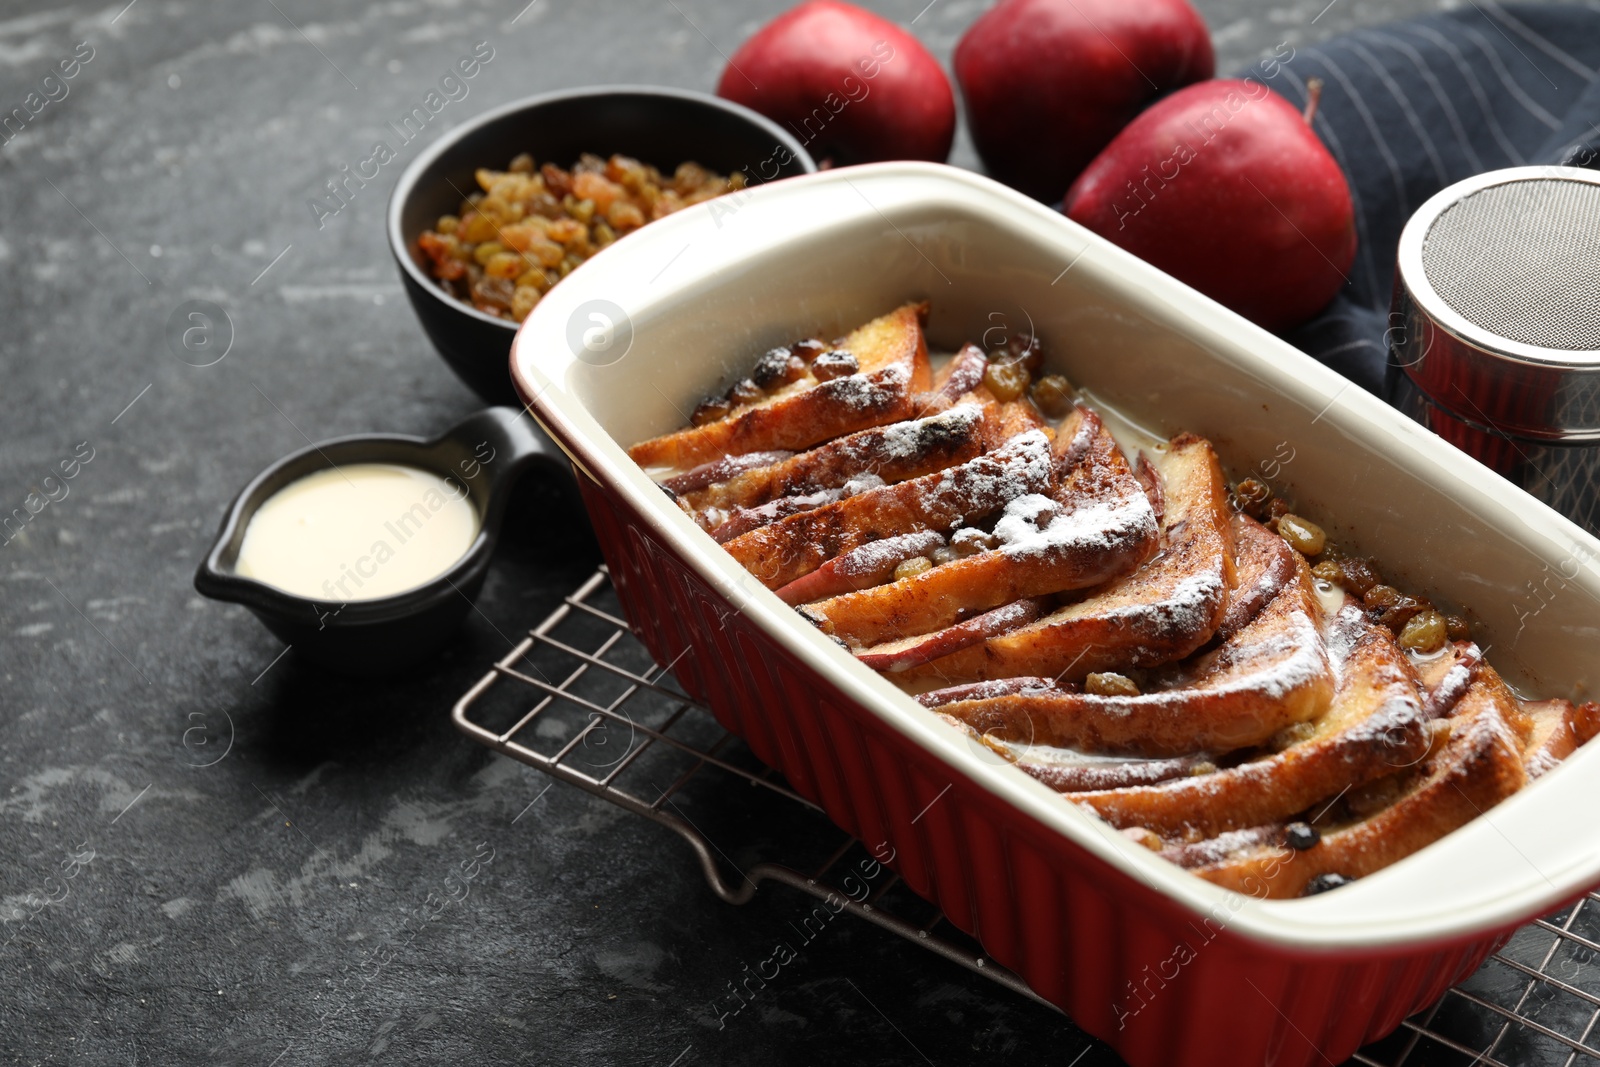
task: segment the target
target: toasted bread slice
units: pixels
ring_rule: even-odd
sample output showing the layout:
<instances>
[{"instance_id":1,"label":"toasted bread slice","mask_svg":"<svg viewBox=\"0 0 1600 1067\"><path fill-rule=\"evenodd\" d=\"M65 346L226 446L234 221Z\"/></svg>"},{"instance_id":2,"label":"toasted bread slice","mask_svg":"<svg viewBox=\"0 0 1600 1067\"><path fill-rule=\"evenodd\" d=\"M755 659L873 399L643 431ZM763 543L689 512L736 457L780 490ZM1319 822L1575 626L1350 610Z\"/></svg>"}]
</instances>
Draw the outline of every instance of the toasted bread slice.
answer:
<instances>
[{"instance_id":1,"label":"toasted bread slice","mask_svg":"<svg viewBox=\"0 0 1600 1067\"><path fill-rule=\"evenodd\" d=\"M1424 706L1427 717L1431 719L1445 717L1451 714L1476 677L1478 668L1482 661L1482 654L1477 645L1469 641L1450 642L1438 655L1413 661L1425 694Z\"/></svg>"},{"instance_id":2,"label":"toasted bread slice","mask_svg":"<svg viewBox=\"0 0 1600 1067\"><path fill-rule=\"evenodd\" d=\"M965 395L981 388L988 363L986 354L978 346L968 343L947 362L933 378L932 393L953 403Z\"/></svg>"},{"instance_id":3,"label":"toasted bread slice","mask_svg":"<svg viewBox=\"0 0 1600 1067\"><path fill-rule=\"evenodd\" d=\"M975 345L967 344L942 366L933 372L930 391L914 395L914 404L919 413L928 414L944 410L953 405L972 398L975 393L989 395L983 387L983 379L988 363L986 354Z\"/></svg>"},{"instance_id":4,"label":"toasted bread slice","mask_svg":"<svg viewBox=\"0 0 1600 1067\"><path fill-rule=\"evenodd\" d=\"M1049 498L1034 492L1011 499L994 528L999 547L943 564L909 578L808 605L802 612L823 630L857 648L927 634L956 624L972 612L984 612L1017 600L1096 585L1140 565L1157 547L1158 531L1149 501L1119 449L1096 415L1080 410L1076 421L1092 435L1071 466L1059 470L1060 479ZM1057 450L1071 449L1080 432L1063 429L1057 440Z\"/></svg>"},{"instance_id":5,"label":"toasted bread slice","mask_svg":"<svg viewBox=\"0 0 1600 1067\"><path fill-rule=\"evenodd\" d=\"M690 510L750 508L780 497L839 487L867 473L893 483L928 474L968 460L986 451L983 405L969 402L948 409L940 414L860 431L797 455L784 455L767 465L735 472L730 478L681 495L681 502Z\"/></svg>"},{"instance_id":6,"label":"toasted bread slice","mask_svg":"<svg viewBox=\"0 0 1600 1067\"><path fill-rule=\"evenodd\" d=\"M1522 703L1518 712L1526 733L1523 739L1524 766L1530 778L1536 778L1551 769L1577 748L1577 742L1571 727L1571 714L1575 710L1569 701L1557 699L1544 701Z\"/></svg>"},{"instance_id":7,"label":"toasted bread slice","mask_svg":"<svg viewBox=\"0 0 1600 1067\"><path fill-rule=\"evenodd\" d=\"M781 488L786 495L774 495L764 503L729 508L713 506L696 511L681 497L678 503L721 543L781 519L866 490L938 472L1000 446L1018 434L1037 429L1053 441L1054 431L1043 422L1034 406L1026 401L1001 404L981 389L955 408L947 409L948 420L921 419L880 427L842 438L766 470L751 470L735 479L746 489L759 486L770 476L774 477L769 489ZM804 490L805 484L838 482L839 488ZM836 589L811 596L815 600L849 590ZM862 588L873 583L852 584L849 589Z\"/></svg>"},{"instance_id":8,"label":"toasted bread slice","mask_svg":"<svg viewBox=\"0 0 1600 1067\"><path fill-rule=\"evenodd\" d=\"M788 604L797 605L884 583L892 579L895 569L904 561L928 554L946 544L945 536L938 531L925 530L872 542L834 558L815 570L777 589L776 594Z\"/></svg>"},{"instance_id":9,"label":"toasted bread slice","mask_svg":"<svg viewBox=\"0 0 1600 1067\"><path fill-rule=\"evenodd\" d=\"M996 511L1018 496L1041 493L1048 487L1052 461L1049 442L1042 432L1033 431L1016 437L998 449L941 472L859 493L829 505L797 514L735 538L724 545L731 555L769 588L777 589L820 567L830 559L874 541L924 530L945 530Z\"/></svg>"},{"instance_id":10,"label":"toasted bread slice","mask_svg":"<svg viewBox=\"0 0 1600 1067\"><path fill-rule=\"evenodd\" d=\"M751 508L735 508L731 513L716 511L701 512L697 517L704 525L716 518L721 519L707 531L720 545L748 532L765 527L789 516L816 509L844 498L847 493L841 489L823 489L802 495L781 497Z\"/></svg>"},{"instance_id":11,"label":"toasted bread slice","mask_svg":"<svg viewBox=\"0 0 1600 1067\"><path fill-rule=\"evenodd\" d=\"M1208 765L1206 758L1196 756L1119 762L1104 760L1089 762L1071 759L1071 754L1052 750L1020 752L990 735L981 735L959 719L946 715L940 715L947 724L970 735L973 741L983 745L1034 778L1061 792L1114 789L1153 784L1196 773Z\"/></svg>"},{"instance_id":12,"label":"toasted bread slice","mask_svg":"<svg viewBox=\"0 0 1600 1067\"><path fill-rule=\"evenodd\" d=\"M1237 842L1244 846L1221 858L1214 858L1216 847L1177 848L1164 854L1218 885L1260 897L1279 899L1301 896L1313 879L1329 873L1354 879L1375 872L1444 837L1519 790L1527 781L1521 750L1507 716L1515 712L1515 697L1486 666L1462 701L1455 717L1439 724L1449 730L1448 741L1411 776L1408 790L1394 803L1367 818L1322 831L1319 842L1299 852L1281 845L1281 836L1259 830L1242 832Z\"/></svg>"},{"instance_id":13,"label":"toasted bread slice","mask_svg":"<svg viewBox=\"0 0 1600 1067\"><path fill-rule=\"evenodd\" d=\"M1600 731L1600 705L1592 703L1576 705L1566 699L1521 703L1520 712L1526 726L1523 742L1524 766L1530 779L1541 777Z\"/></svg>"},{"instance_id":14,"label":"toasted bread slice","mask_svg":"<svg viewBox=\"0 0 1600 1067\"><path fill-rule=\"evenodd\" d=\"M728 482L747 472L762 468L769 468L791 458L795 454L787 451L770 451L728 456L699 465L686 472L665 479L659 483L674 496L685 509L692 512L699 509L694 502L694 494L716 484Z\"/></svg>"},{"instance_id":15,"label":"toasted bread slice","mask_svg":"<svg viewBox=\"0 0 1600 1067\"><path fill-rule=\"evenodd\" d=\"M1294 550L1282 539L1248 516L1235 513L1230 520L1231 537L1236 551L1235 581L1213 637L1217 641L1225 641L1251 622L1268 602L1295 576L1298 558Z\"/></svg>"},{"instance_id":16,"label":"toasted bread slice","mask_svg":"<svg viewBox=\"0 0 1600 1067\"><path fill-rule=\"evenodd\" d=\"M992 449L1020 434L1031 431L1043 432L1054 446L1057 433L1043 418L1033 403L1025 398L1003 402L996 400L986 387L981 387L962 398L960 403L977 402L983 405L985 413L983 425L987 446ZM1070 434L1080 421L1078 417L1070 417L1062 423L1061 432Z\"/></svg>"},{"instance_id":17,"label":"toasted bread slice","mask_svg":"<svg viewBox=\"0 0 1600 1067\"><path fill-rule=\"evenodd\" d=\"M1213 635L1235 584L1235 554L1278 560L1276 553L1293 554L1282 540L1246 518L1254 529L1236 550L1225 481L1214 451L1205 440L1187 435L1175 440L1163 467L1161 491L1152 498L1165 502L1161 552L1138 569L1076 603L1061 608L1045 617L914 669L906 656L887 669L904 671L895 682L914 691L979 679L1032 675L1075 681L1097 671L1153 666L1182 659L1203 646ZM1277 587L1293 573L1292 561L1284 561ZM1247 572L1241 580L1256 586L1257 576Z\"/></svg>"},{"instance_id":18,"label":"toasted bread slice","mask_svg":"<svg viewBox=\"0 0 1600 1067\"><path fill-rule=\"evenodd\" d=\"M1204 771L1209 761L1200 756L1192 756L1131 760L1120 762L1107 761L1083 762L1057 761L1024 756L1015 759L1018 768L1053 789L1067 794L1148 786L1167 781L1182 780Z\"/></svg>"},{"instance_id":19,"label":"toasted bread slice","mask_svg":"<svg viewBox=\"0 0 1600 1067\"><path fill-rule=\"evenodd\" d=\"M1049 601L1042 597L1029 597L995 608L928 634L880 644L856 653L859 660L875 670L893 672L907 669L966 647L978 645L994 634L1006 632L1035 620L1048 609Z\"/></svg>"},{"instance_id":20,"label":"toasted bread slice","mask_svg":"<svg viewBox=\"0 0 1600 1067\"><path fill-rule=\"evenodd\" d=\"M989 699L1020 694L1033 694L1046 695L1061 691L1052 679L1036 677L1015 677L968 683L920 695L915 698L924 707L935 709L962 701Z\"/></svg>"},{"instance_id":21,"label":"toasted bread slice","mask_svg":"<svg viewBox=\"0 0 1600 1067\"><path fill-rule=\"evenodd\" d=\"M1319 613L1306 564L1299 560L1296 577L1258 615L1227 642L1189 662L1155 673L1159 688L1134 696L1105 696L1054 689L1032 689L1006 696L942 702L937 692L919 699L1001 740L1152 757L1226 752L1261 744L1286 727L1316 719L1326 711L1334 689L1333 674L1318 623Z\"/></svg>"},{"instance_id":22,"label":"toasted bread slice","mask_svg":"<svg viewBox=\"0 0 1600 1067\"><path fill-rule=\"evenodd\" d=\"M838 436L912 416L912 393L928 388L931 373L921 324L927 313L927 304L913 302L859 328L846 337L842 346L857 358L858 373L820 383L810 375L761 400L742 406L723 419L640 442L629 449L629 456L642 467L684 470L729 455L771 450L801 450Z\"/></svg>"},{"instance_id":23,"label":"toasted bread slice","mask_svg":"<svg viewBox=\"0 0 1600 1067\"><path fill-rule=\"evenodd\" d=\"M1076 794L1071 799L1094 809L1106 821L1117 827L1141 826L1167 836L1193 831L1210 837L1227 831L1285 819L1344 789L1412 767L1429 753L1429 732L1417 675L1387 628L1368 622L1359 608L1348 607L1333 620L1331 643L1349 648L1329 712L1297 731L1305 733L1282 750L1226 769L1157 786Z\"/></svg>"}]
</instances>

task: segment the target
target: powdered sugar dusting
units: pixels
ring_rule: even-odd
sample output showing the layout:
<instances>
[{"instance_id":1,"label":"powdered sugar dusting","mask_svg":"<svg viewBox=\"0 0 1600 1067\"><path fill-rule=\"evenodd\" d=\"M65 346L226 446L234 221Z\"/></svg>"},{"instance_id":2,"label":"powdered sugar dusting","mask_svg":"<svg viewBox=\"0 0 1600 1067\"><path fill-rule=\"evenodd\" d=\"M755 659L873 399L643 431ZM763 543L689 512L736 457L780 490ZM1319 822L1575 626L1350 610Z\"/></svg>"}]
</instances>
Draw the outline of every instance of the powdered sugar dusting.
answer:
<instances>
[{"instance_id":1,"label":"powdered sugar dusting","mask_svg":"<svg viewBox=\"0 0 1600 1067\"><path fill-rule=\"evenodd\" d=\"M899 364L893 364L870 374L853 374L827 381L816 387L819 392L825 392L827 401L840 404L856 411L873 411L891 406L904 396L910 380L910 369Z\"/></svg>"},{"instance_id":2,"label":"powdered sugar dusting","mask_svg":"<svg viewBox=\"0 0 1600 1067\"><path fill-rule=\"evenodd\" d=\"M965 508L961 509L976 516L1021 496L1045 490L1050 483L1051 461L1049 440L1041 430L1031 430L1017 435L993 451L959 467L948 469L933 483L928 492L928 500L936 506L946 506L958 500L972 500L980 510Z\"/></svg>"},{"instance_id":3,"label":"powdered sugar dusting","mask_svg":"<svg viewBox=\"0 0 1600 1067\"><path fill-rule=\"evenodd\" d=\"M930 552L944 543L943 537L935 531L923 531L875 541L835 558L828 566L845 579L877 574L904 561Z\"/></svg>"},{"instance_id":4,"label":"powdered sugar dusting","mask_svg":"<svg viewBox=\"0 0 1600 1067\"><path fill-rule=\"evenodd\" d=\"M1185 867L1194 867L1223 861L1275 841L1283 830L1277 826L1266 826L1225 832L1211 839L1164 850L1161 854L1166 858Z\"/></svg>"},{"instance_id":5,"label":"powdered sugar dusting","mask_svg":"<svg viewBox=\"0 0 1600 1067\"><path fill-rule=\"evenodd\" d=\"M1084 694L1080 699L1101 713L1125 717L1140 709L1181 708L1187 700L1202 699L1212 704L1220 697L1247 695L1270 701L1282 701L1322 677L1332 677L1329 659L1317 620L1297 605L1265 635L1245 629L1208 657L1209 663L1196 673L1180 673L1165 679L1162 688L1135 696L1101 696Z\"/></svg>"},{"instance_id":6,"label":"powdered sugar dusting","mask_svg":"<svg viewBox=\"0 0 1600 1067\"><path fill-rule=\"evenodd\" d=\"M989 699L1026 693L1044 694L1061 691L1050 679L1035 677L1012 677L966 684L923 694L915 698L926 707L936 707L961 701Z\"/></svg>"},{"instance_id":7,"label":"powdered sugar dusting","mask_svg":"<svg viewBox=\"0 0 1600 1067\"><path fill-rule=\"evenodd\" d=\"M1237 692L1247 689L1273 700L1282 700L1322 675L1330 673L1329 658L1316 621L1306 611L1296 610L1289 614L1287 625L1267 636L1250 641L1238 640L1230 665L1238 670L1217 677L1214 684L1198 683L1199 687L1215 692Z\"/></svg>"},{"instance_id":8,"label":"powdered sugar dusting","mask_svg":"<svg viewBox=\"0 0 1600 1067\"><path fill-rule=\"evenodd\" d=\"M1103 613L1107 618L1127 620L1140 619L1139 628L1159 633L1174 632L1192 632L1209 625L1216 612L1219 600L1227 590L1221 571L1217 570L1187 575L1157 601L1114 606Z\"/></svg>"},{"instance_id":9,"label":"powdered sugar dusting","mask_svg":"<svg viewBox=\"0 0 1600 1067\"><path fill-rule=\"evenodd\" d=\"M1067 511L1048 497L1037 494L1024 494L1008 502L993 531L1001 543L999 551L1014 559L1051 555L1066 551L1111 551L1139 539L1155 537L1156 529L1153 511L1142 494L1109 501L1097 500Z\"/></svg>"},{"instance_id":10,"label":"powdered sugar dusting","mask_svg":"<svg viewBox=\"0 0 1600 1067\"><path fill-rule=\"evenodd\" d=\"M771 524L789 516L818 508L842 499L845 493L837 488L808 494L779 498L754 508L737 507L711 530L711 536L721 544L752 530ZM720 513L721 509L707 509L707 516Z\"/></svg>"},{"instance_id":11,"label":"powdered sugar dusting","mask_svg":"<svg viewBox=\"0 0 1600 1067\"><path fill-rule=\"evenodd\" d=\"M880 476L871 472L862 472L854 475L843 484L842 491L845 496L851 496L872 489L881 487L888 483Z\"/></svg>"},{"instance_id":12,"label":"powdered sugar dusting","mask_svg":"<svg viewBox=\"0 0 1600 1067\"><path fill-rule=\"evenodd\" d=\"M965 403L928 418L897 423L876 429L872 441L874 454L881 459L904 459L919 455L927 446L931 434L944 433L966 433L976 426L982 418L982 410L977 404Z\"/></svg>"}]
</instances>

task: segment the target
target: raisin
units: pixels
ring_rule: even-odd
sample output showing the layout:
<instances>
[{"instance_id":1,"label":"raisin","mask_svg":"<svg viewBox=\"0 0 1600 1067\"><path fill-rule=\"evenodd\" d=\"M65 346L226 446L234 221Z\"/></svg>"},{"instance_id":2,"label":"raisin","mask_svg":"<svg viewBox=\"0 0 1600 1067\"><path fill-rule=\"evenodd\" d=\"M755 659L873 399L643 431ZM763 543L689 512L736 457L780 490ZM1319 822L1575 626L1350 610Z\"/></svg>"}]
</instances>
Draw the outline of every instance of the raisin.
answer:
<instances>
[{"instance_id":1,"label":"raisin","mask_svg":"<svg viewBox=\"0 0 1600 1067\"><path fill-rule=\"evenodd\" d=\"M690 420L693 426L699 427L726 417L731 413L733 405L728 399L720 397L711 397L703 401L695 408Z\"/></svg>"},{"instance_id":2,"label":"raisin","mask_svg":"<svg viewBox=\"0 0 1600 1067\"><path fill-rule=\"evenodd\" d=\"M853 353L840 349L834 349L818 355L810 365L811 372L820 381L827 381L857 373L860 365Z\"/></svg>"},{"instance_id":3,"label":"raisin","mask_svg":"<svg viewBox=\"0 0 1600 1067\"><path fill-rule=\"evenodd\" d=\"M808 364L819 355L828 350L829 346L823 341L813 338L806 338L795 342L790 347L793 352Z\"/></svg>"},{"instance_id":4,"label":"raisin","mask_svg":"<svg viewBox=\"0 0 1600 1067\"><path fill-rule=\"evenodd\" d=\"M1326 545L1326 537L1324 532L1319 526L1297 515L1290 513L1279 517L1277 531L1295 550L1307 557L1319 555Z\"/></svg>"},{"instance_id":5,"label":"raisin","mask_svg":"<svg viewBox=\"0 0 1600 1067\"><path fill-rule=\"evenodd\" d=\"M1314 827L1304 822L1293 822L1286 827L1285 840L1288 847L1297 851L1303 851L1314 847L1320 840L1320 832Z\"/></svg>"},{"instance_id":6,"label":"raisin","mask_svg":"<svg viewBox=\"0 0 1600 1067\"><path fill-rule=\"evenodd\" d=\"M1073 402L1070 383L1065 377L1058 375L1046 375L1034 383L1031 394L1034 403L1047 418L1054 420L1063 418L1072 409Z\"/></svg>"},{"instance_id":7,"label":"raisin","mask_svg":"<svg viewBox=\"0 0 1600 1067\"><path fill-rule=\"evenodd\" d=\"M975 527L968 527L957 531L951 538L951 547L958 556L967 557L999 547L1000 541L995 535Z\"/></svg>"},{"instance_id":8,"label":"raisin","mask_svg":"<svg viewBox=\"0 0 1600 1067\"><path fill-rule=\"evenodd\" d=\"M1016 399L1024 394L1028 387L1030 378L1028 371L1021 361L1011 362L991 361L986 368L983 378L984 383L997 400L1008 402Z\"/></svg>"},{"instance_id":9,"label":"raisin","mask_svg":"<svg viewBox=\"0 0 1600 1067\"><path fill-rule=\"evenodd\" d=\"M1340 584L1358 596L1365 597L1367 593L1382 582L1382 577L1371 559L1353 558L1343 559L1339 564L1344 576Z\"/></svg>"},{"instance_id":10,"label":"raisin","mask_svg":"<svg viewBox=\"0 0 1600 1067\"><path fill-rule=\"evenodd\" d=\"M1406 621L1398 636L1398 643L1404 648L1423 653L1434 653L1442 649L1448 638L1448 625L1446 619L1438 612L1430 609L1419 612Z\"/></svg>"},{"instance_id":11,"label":"raisin","mask_svg":"<svg viewBox=\"0 0 1600 1067\"><path fill-rule=\"evenodd\" d=\"M1301 896L1312 896L1338 888L1348 884L1355 879L1331 871L1317 876L1309 881L1302 892Z\"/></svg>"},{"instance_id":12,"label":"raisin","mask_svg":"<svg viewBox=\"0 0 1600 1067\"><path fill-rule=\"evenodd\" d=\"M1042 368L1043 360L1042 346L1037 339L1031 336L1012 337L1005 345L992 351L989 355L990 361L1008 365L1019 365L1031 375L1037 374Z\"/></svg>"},{"instance_id":13,"label":"raisin","mask_svg":"<svg viewBox=\"0 0 1600 1067\"><path fill-rule=\"evenodd\" d=\"M727 394L727 398L735 405L754 403L764 398L766 392L751 379L744 379L732 385Z\"/></svg>"},{"instance_id":14,"label":"raisin","mask_svg":"<svg viewBox=\"0 0 1600 1067\"><path fill-rule=\"evenodd\" d=\"M1233 490L1233 497L1236 510L1240 511L1259 521L1266 517L1266 508L1272 497L1272 490L1265 484L1254 478L1247 478L1237 484Z\"/></svg>"},{"instance_id":15,"label":"raisin","mask_svg":"<svg viewBox=\"0 0 1600 1067\"><path fill-rule=\"evenodd\" d=\"M1140 695L1140 689L1134 681L1121 674L1110 672L1090 673L1085 680L1085 691L1091 695L1131 697Z\"/></svg>"},{"instance_id":16,"label":"raisin","mask_svg":"<svg viewBox=\"0 0 1600 1067\"><path fill-rule=\"evenodd\" d=\"M1380 584L1368 589L1363 595L1364 602L1367 607L1373 609L1385 609L1393 607L1400 603L1402 596L1399 591L1391 586Z\"/></svg>"},{"instance_id":17,"label":"raisin","mask_svg":"<svg viewBox=\"0 0 1600 1067\"><path fill-rule=\"evenodd\" d=\"M1377 620L1391 630L1398 636L1413 617L1430 609L1427 603L1408 596L1402 596L1399 603L1378 613Z\"/></svg>"},{"instance_id":18,"label":"raisin","mask_svg":"<svg viewBox=\"0 0 1600 1067\"><path fill-rule=\"evenodd\" d=\"M896 581L916 576L932 569L935 565L931 560L923 556L917 556L906 560L897 565L894 572L894 577Z\"/></svg>"},{"instance_id":19,"label":"raisin","mask_svg":"<svg viewBox=\"0 0 1600 1067\"><path fill-rule=\"evenodd\" d=\"M761 357L752 372L752 379L756 385L764 389L769 389L788 380L787 371L791 353L788 348L778 347L770 350Z\"/></svg>"},{"instance_id":20,"label":"raisin","mask_svg":"<svg viewBox=\"0 0 1600 1067\"><path fill-rule=\"evenodd\" d=\"M1325 560L1312 567L1311 572L1315 578L1342 586L1344 577L1342 569L1338 563L1329 560Z\"/></svg>"}]
</instances>

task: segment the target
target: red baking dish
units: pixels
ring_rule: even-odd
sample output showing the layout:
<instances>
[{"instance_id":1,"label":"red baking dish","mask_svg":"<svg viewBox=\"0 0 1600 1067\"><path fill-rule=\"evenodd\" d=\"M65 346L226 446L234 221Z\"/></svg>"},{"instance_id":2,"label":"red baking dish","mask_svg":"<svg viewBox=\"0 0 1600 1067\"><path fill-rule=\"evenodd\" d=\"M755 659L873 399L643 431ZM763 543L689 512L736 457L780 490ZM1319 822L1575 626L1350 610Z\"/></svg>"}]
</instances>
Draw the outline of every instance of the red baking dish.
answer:
<instances>
[{"instance_id":1,"label":"red baking dish","mask_svg":"<svg viewBox=\"0 0 1600 1067\"><path fill-rule=\"evenodd\" d=\"M1600 542L1293 348L1057 214L987 179L949 167L899 163L840 169L782 182L671 215L601 253L549 293L521 327L512 352L512 376L535 416L570 457L629 621L654 656L756 753L853 835L893 848L897 873L1045 997L1137 1067L1336 1064L1468 975L1518 925L1599 884L1600 751L1586 749L1488 814L1410 858L1337 891L1297 901L1262 901L1218 888L1166 863L954 731L840 649L747 575L625 456L626 445L684 424L697 399L745 373L762 350L801 335L840 333L913 297L931 300L930 345L945 350L1004 331L1036 331L1052 364L1103 406L1160 437L1185 429L1210 437L1235 476L1267 477L1340 540L1378 557L1402 585L1469 612L1498 669L1514 684L1545 696L1582 696L1595 673Z\"/></svg>"}]
</instances>

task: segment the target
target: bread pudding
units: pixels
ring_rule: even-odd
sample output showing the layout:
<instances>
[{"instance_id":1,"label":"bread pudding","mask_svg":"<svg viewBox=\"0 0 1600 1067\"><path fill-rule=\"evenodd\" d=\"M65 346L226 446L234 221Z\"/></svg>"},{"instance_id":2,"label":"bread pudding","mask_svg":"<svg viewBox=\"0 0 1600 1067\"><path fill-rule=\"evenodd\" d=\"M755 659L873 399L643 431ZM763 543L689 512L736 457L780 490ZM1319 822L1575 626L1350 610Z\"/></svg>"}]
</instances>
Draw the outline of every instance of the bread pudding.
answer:
<instances>
[{"instance_id":1,"label":"bread pudding","mask_svg":"<svg viewBox=\"0 0 1600 1067\"><path fill-rule=\"evenodd\" d=\"M750 375L699 405L686 428L634 445L629 455L761 584L943 721L1140 844L1212 882L1258 896L1284 898L1325 891L1381 869L1456 829L1545 773L1600 730L1600 705L1518 695L1489 665L1464 619L1383 582L1379 563L1344 550L1257 479L1230 484L1211 442L1186 432L1163 442L1120 439L1062 376L1045 373L1038 339L1018 338L992 353L970 344L934 369L923 334L926 304L907 304L832 341L808 337L760 356Z\"/></svg>"}]
</instances>

